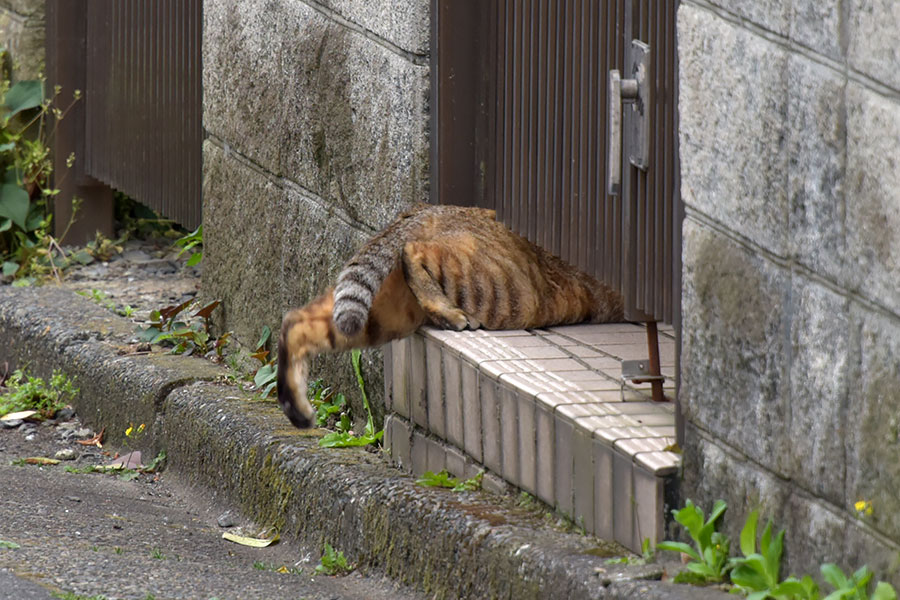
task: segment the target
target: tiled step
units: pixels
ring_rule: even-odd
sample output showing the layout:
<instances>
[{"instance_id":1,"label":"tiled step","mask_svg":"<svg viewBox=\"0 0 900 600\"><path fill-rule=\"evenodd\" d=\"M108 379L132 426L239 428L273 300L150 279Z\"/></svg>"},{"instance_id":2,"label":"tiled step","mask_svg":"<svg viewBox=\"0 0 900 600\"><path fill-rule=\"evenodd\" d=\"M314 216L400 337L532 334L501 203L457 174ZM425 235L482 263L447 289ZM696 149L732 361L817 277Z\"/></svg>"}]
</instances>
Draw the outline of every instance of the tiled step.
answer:
<instances>
[{"instance_id":1,"label":"tiled step","mask_svg":"<svg viewBox=\"0 0 900 600\"><path fill-rule=\"evenodd\" d=\"M647 358L646 329L638 324L560 326L544 330L489 332L485 330L457 332L426 328L405 339L393 342L385 352L387 417L385 440L393 460L416 474L444 469L461 478L486 468L485 486L502 487L504 481L529 492L573 519L589 532L639 551L644 538L662 540L667 494L680 463L679 455L669 450L675 442L673 403L651 403L649 384L622 385L620 361ZM674 339L669 329L660 331L661 370L667 378L664 388L667 395L674 396Z\"/></svg>"}]
</instances>

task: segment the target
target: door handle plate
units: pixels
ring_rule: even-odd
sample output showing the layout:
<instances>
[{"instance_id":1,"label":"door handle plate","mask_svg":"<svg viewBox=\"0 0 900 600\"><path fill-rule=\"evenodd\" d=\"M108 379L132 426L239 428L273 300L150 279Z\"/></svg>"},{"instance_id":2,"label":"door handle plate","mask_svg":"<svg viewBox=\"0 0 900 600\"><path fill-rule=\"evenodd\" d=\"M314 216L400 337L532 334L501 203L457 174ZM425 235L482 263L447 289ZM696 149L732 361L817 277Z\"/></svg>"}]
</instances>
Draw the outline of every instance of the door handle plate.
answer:
<instances>
[{"instance_id":1,"label":"door handle plate","mask_svg":"<svg viewBox=\"0 0 900 600\"><path fill-rule=\"evenodd\" d=\"M608 194L619 195L621 191L622 163L623 122L627 125L624 132L629 153L629 163L645 171L649 165L649 141L650 73L650 47L639 40L632 40L628 78L623 79L617 69L609 71L607 92L608 98L607 161ZM623 103L628 105L627 113L623 113Z\"/></svg>"}]
</instances>

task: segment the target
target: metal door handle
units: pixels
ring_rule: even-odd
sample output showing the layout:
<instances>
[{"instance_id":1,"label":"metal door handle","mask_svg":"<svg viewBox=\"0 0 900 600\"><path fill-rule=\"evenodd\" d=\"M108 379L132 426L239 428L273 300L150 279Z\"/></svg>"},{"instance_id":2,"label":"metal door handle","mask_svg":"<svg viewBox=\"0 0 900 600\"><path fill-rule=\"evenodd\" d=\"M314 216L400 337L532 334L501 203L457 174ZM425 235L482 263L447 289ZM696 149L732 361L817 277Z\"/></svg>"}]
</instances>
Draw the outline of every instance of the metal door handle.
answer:
<instances>
[{"instance_id":1,"label":"metal door handle","mask_svg":"<svg viewBox=\"0 0 900 600\"><path fill-rule=\"evenodd\" d=\"M628 131L629 163L645 171L649 161L649 137L648 112L650 87L649 68L650 47L639 40L633 40L631 47L631 78L622 79L618 70L609 70L608 83L608 137L607 156L608 178L608 194L617 195L621 194L623 117L622 106L623 102L630 104L633 115Z\"/></svg>"}]
</instances>

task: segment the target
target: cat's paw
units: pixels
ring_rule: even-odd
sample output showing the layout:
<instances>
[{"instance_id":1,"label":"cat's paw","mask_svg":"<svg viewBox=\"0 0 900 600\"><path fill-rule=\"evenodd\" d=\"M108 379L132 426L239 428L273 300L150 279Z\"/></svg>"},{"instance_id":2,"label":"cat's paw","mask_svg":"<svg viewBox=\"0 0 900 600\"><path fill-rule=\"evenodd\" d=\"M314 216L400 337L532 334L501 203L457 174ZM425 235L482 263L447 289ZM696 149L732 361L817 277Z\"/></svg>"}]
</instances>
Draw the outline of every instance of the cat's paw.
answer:
<instances>
[{"instance_id":1,"label":"cat's paw","mask_svg":"<svg viewBox=\"0 0 900 600\"><path fill-rule=\"evenodd\" d=\"M459 309L443 310L439 313L429 315L438 327L450 330L460 331L466 328L469 323L467 316Z\"/></svg>"}]
</instances>

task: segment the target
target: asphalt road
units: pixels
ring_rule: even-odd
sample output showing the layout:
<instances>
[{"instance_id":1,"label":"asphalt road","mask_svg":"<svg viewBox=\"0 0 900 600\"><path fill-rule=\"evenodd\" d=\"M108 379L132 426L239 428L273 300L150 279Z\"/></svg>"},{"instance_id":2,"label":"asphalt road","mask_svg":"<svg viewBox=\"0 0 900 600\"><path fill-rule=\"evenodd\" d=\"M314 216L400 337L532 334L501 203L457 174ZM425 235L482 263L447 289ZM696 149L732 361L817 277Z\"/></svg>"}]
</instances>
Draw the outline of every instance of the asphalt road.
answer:
<instances>
[{"instance_id":1,"label":"asphalt road","mask_svg":"<svg viewBox=\"0 0 900 600\"><path fill-rule=\"evenodd\" d=\"M321 553L297 547L283 541L266 548L251 548L224 540L217 518L230 507L215 504L214 493L195 490L181 484L173 474L144 474L129 482L111 474L65 472L65 466L81 467L110 461L106 448L87 447L61 439L58 427L40 425L30 430L0 428L0 599L65 597L64 592L87 598L183 599L332 599L417 600L425 597L398 587L389 580L352 574L342 577L316 576L314 570ZM62 448L72 448L79 457L53 466L21 464L21 459L38 456L51 457ZM255 525L239 519L237 525L252 531ZM276 571L285 566L289 573Z\"/></svg>"}]
</instances>

